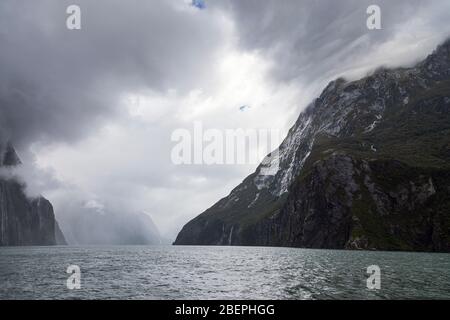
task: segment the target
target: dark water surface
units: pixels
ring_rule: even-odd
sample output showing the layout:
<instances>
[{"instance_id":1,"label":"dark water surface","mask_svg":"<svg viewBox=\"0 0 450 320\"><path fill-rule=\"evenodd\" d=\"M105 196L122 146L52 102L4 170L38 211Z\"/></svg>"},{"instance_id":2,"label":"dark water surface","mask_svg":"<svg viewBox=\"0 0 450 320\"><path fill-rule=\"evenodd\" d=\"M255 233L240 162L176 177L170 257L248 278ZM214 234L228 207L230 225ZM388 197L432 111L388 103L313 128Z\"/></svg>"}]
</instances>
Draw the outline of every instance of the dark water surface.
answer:
<instances>
[{"instance_id":1,"label":"dark water surface","mask_svg":"<svg viewBox=\"0 0 450 320\"><path fill-rule=\"evenodd\" d=\"M250 247L186 247L164 246L110 246L102 247L0 247L0 299L7 299L377 299L450 298L450 254L424 253L376 252ZM371 265L378 265L381 270L381 290L369 290L366 285L367 269ZM69 276L66 272L68 265L78 265L81 270L81 290L71 290L67 288L66 281Z\"/></svg>"}]
</instances>

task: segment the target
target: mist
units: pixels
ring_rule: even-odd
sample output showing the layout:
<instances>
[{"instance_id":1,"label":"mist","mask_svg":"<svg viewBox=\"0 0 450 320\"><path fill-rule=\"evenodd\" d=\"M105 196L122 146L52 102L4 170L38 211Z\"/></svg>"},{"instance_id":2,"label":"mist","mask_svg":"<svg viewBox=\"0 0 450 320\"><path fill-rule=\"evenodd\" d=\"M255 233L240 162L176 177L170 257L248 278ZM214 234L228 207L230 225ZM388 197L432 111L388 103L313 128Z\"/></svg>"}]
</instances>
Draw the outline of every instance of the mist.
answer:
<instances>
[{"instance_id":1,"label":"mist","mask_svg":"<svg viewBox=\"0 0 450 320\"><path fill-rule=\"evenodd\" d=\"M422 58L450 34L448 21L449 2L444 0L424 1L379 1L383 14L383 29L371 32L366 29L367 1L307 1L236 1L228 0L207 2L204 8L193 7L190 1L78 1L82 14L82 30L67 30L66 25L66 9L72 1L48 0L37 1L7 0L0 3L0 70L0 138L3 143L12 142L23 164L16 168L3 170L2 175L23 182L30 197L41 194L50 200L55 209L55 214L70 242L85 243L126 240L138 221L152 219L162 237L173 239L184 224L226 195L254 169L256 165L200 166L177 166L171 162L171 133L178 128L191 128L194 121L201 121L206 129L260 128L279 131L284 137L301 112L321 91L329 81L341 76L351 79L360 77L382 65L391 66L410 65ZM243 106L250 106L243 113L239 108ZM149 221L147 230L155 229ZM100 205L92 209L92 202Z\"/></svg>"}]
</instances>

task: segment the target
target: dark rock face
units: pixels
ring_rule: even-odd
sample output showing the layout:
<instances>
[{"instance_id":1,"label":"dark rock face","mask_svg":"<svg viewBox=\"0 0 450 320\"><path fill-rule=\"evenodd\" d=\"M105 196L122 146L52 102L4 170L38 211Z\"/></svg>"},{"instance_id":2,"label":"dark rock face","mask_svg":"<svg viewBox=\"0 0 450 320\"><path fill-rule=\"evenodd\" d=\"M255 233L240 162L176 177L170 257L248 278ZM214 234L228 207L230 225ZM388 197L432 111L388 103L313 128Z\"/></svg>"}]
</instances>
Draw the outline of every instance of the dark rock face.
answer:
<instances>
[{"instance_id":1,"label":"dark rock face","mask_svg":"<svg viewBox=\"0 0 450 320\"><path fill-rule=\"evenodd\" d=\"M273 176L261 175L264 163L226 197L184 226L174 243L181 245L252 245L285 246L316 248L439 251L450 252L450 41L447 41L425 60L413 68L389 70L381 69L366 78L349 83L341 79L331 82L319 97L300 116L279 149L280 166Z\"/></svg>"},{"instance_id":2,"label":"dark rock face","mask_svg":"<svg viewBox=\"0 0 450 320\"><path fill-rule=\"evenodd\" d=\"M265 244L312 248L405 250L432 251L448 251L450 247L449 216L446 206L448 206L448 189L450 185L450 171L432 170L419 171L400 162L373 160L368 162L354 159L345 155L336 155L315 164L308 174L292 186L288 199L280 212L269 221L262 221L260 228L269 227L268 238L264 240Z\"/></svg>"},{"instance_id":3,"label":"dark rock face","mask_svg":"<svg viewBox=\"0 0 450 320\"><path fill-rule=\"evenodd\" d=\"M28 199L24 192L24 186L14 180L8 179L0 178L0 246L39 245L47 245L66 244L64 237L55 219L53 208L50 202L42 197L34 199ZM14 166L20 164L20 161L11 145L9 143L4 150L0 167Z\"/></svg>"},{"instance_id":4,"label":"dark rock face","mask_svg":"<svg viewBox=\"0 0 450 320\"><path fill-rule=\"evenodd\" d=\"M7 166L13 166L18 165L21 163L19 158L14 149L10 143L7 143L4 147L0 145L0 156L1 154L0 161L0 167Z\"/></svg>"}]
</instances>

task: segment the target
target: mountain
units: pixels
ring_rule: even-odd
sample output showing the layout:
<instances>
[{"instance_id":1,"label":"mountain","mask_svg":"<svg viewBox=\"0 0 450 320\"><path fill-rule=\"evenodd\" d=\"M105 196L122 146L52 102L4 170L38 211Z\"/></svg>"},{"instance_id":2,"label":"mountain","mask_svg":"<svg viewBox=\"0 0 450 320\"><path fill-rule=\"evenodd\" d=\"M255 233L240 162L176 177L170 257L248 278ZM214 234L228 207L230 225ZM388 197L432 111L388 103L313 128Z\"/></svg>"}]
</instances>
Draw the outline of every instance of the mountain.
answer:
<instances>
[{"instance_id":1,"label":"mountain","mask_svg":"<svg viewBox=\"0 0 450 320\"><path fill-rule=\"evenodd\" d=\"M311 248L437 251L450 252L450 39L424 60L412 68L379 69L365 78L350 82L340 78L331 82L317 99L312 102L300 116L277 151L266 157L260 166L227 196L185 225L177 237L174 245L241 245L302 247ZM274 175L266 175L267 169L273 169ZM279 165L272 159L278 154Z\"/></svg>"},{"instance_id":2,"label":"mountain","mask_svg":"<svg viewBox=\"0 0 450 320\"><path fill-rule=\"evenodd\" d=\"M41 196L30 200L24 193L24 186L15 180L7 177L4 178L0 176L0 246L37 245L46 245L67 244L54 215L53 208L50 202ZM7 169L21 164L20 160L11 144L9 143L0 146L0 169Z\"/></svg>"},{"instance_id":3,"label":"mountain","mask_svg":"<svg viewBox=\"0 0 450 320\"><path fill-rule=\"evenodd\" d=\"M164 241L159 232L156 226L148 214L141 213L116 212L113 210L100 210L93 208L84 208L79 210L76 214L72 214L62 217L61 224L64 231L70 244L85 245L151 245L162 244Z\"/></svg>"}]
</instances>

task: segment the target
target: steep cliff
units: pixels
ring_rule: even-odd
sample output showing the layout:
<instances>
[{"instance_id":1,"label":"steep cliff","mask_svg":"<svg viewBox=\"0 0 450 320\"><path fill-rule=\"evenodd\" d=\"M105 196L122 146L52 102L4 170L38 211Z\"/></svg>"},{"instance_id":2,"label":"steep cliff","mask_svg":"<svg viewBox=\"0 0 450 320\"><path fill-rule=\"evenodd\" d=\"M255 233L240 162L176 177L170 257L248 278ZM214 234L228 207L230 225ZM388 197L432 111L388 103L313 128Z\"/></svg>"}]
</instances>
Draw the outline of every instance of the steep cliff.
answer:
<instances>
[{"instance_id":1,"label":"steep cliff","mask_svg":"<svg viewBox=\"0 0 450 320\"><path fill-rule=\"evenodd\" d=\"M34 199L29 199L24 192L24 186L15 180L7 177L0 177L0 246L37 245L45 245L66 244L64 237L56 221L51 203L43 197L39 197ZM14 149L9 143L4 146L0 146L0 169L6 169L12 166L20 165L20 161Z\"/></svg>"},{"instance_id":2,"label":"steep cliff","mask_svg":"<svg viewBox=\"0 0 450 320\"><path fill-rule=\"evenodd\" d=\"M227 196L183 227L174 244L182 245L266 245L308 247L313 248L410 250L427 251L450 251L450 41L447 41L422 62L412 68L380 69L364 79L351 82L339 79L330 83L320 96L301 115L277 151L267 157L259 167ZM268 166L275 174L266 175ZM278 155L279 163L272 161L274 155Z\"/></svg>"}]
</instances>

